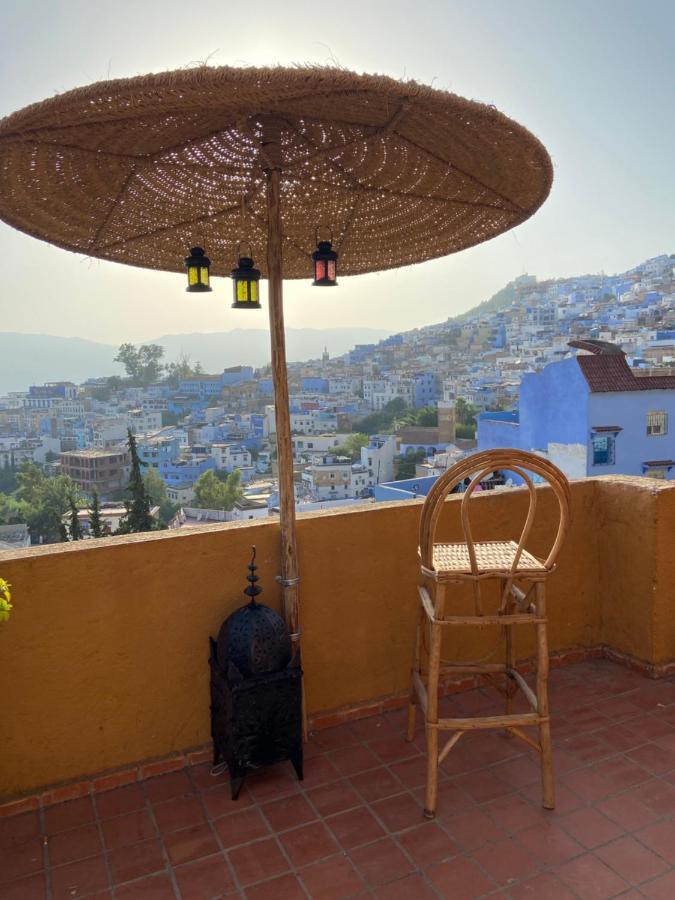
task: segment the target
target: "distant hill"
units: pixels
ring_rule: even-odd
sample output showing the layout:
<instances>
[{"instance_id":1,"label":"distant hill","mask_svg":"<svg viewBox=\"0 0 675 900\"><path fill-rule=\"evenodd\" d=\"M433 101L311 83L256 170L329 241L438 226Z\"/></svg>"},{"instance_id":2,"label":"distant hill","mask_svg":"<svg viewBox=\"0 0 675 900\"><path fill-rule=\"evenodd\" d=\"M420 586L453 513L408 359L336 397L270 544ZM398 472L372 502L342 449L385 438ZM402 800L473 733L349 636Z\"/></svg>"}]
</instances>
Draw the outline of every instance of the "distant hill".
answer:
<instances>
[{"instance_id":1,"label":"distant hill","mask_svg":"<svg viewBox=\"0 0 675 900\"><path fill-rule=\"evenodd\" d=\"M455 321L462 321L472 316L497 312L508 307L516 298L515 284L511 282L501 289L489 299L482 302L476 306L454 318Z\"/></svg>"},{"instance_id":2,"label":"distant hill","mask_svg":"<svg viewBox=\"0 0 675 900\"><path fill-rule=\"evenodd\" d=\"M47 381L67 380L77 383L92 377L97 377L123 373L123 369L113 361L118 347L74 337L60 337L48 335L0 332L0 393L26 390L30 384L40 384Z\"/></svg>"},{"instance_id":3,"label":"distant hill","mask_svg":"<svg viewBox=\"0 0 675 900\"><path fill-rule=\"evenodd\" d=\"M270 345L269 332L264 329L236 329L228 332L167 335L158 338L150 342L161 344L165 349L165 358L171 361L183 353L187 354L193 362L199 361L207 372L216 372L233 365L248 364L258 367L270 363ZM391 334L390 330L365 328L345 328L324 329L286 329L286 342L287 358L290 362L321 358L325 345L332 357L342 355L359 343L373 343Z\"/></svg>"},{"instance_id":4,"label":"distant hill","mask_svg":"<svg viewBox=\"0 0 675 900\"><path fill-rule=\"evenodd\" d=\"M83 339L0 331L0 393L26 390L29 385L48 381L67 380L79 383L90 377L99 377L123 373L122 368L113 361L119 346L94 342ZM195 362L199 361L207 372L216 372L230 366L248 364L258 367L270 362L269 331L262 329L236 329L230 332L168 335L146 343L160 343L165 349L165 359L170 362L184 352ZM302 329L289 328L286 332L287 342L287 357L291 362L320 357L326 345L331 356L340 356L356 344L376 342L390 334L389 330L364 328Z\"/></svg>"}]
</instances>

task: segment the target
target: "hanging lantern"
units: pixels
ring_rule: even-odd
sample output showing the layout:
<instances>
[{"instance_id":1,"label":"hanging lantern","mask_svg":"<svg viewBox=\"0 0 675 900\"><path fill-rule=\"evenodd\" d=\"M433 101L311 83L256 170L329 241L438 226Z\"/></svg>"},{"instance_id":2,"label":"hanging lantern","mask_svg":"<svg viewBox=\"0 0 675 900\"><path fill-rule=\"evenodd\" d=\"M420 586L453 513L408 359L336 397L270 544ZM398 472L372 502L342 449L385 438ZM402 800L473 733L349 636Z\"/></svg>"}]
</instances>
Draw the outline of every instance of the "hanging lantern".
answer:
<instances>
[{"instance_id":1,"label":"hanging lantern","mask_svg":"<svg viewBox=\"0 0 675 900\"><path fill-rule=\"evenodd\" d=\"M191 292L200 292L211 291L209 275L210 263L210 259L206 257L204 249L200 247L193 247L190 251L190 256L185 259L185 265L187 270L188 280L186 291Z\"/></svg>"},{"instance_id":2,"label":"hanging lantern","mask_svg":"<svg viewBox=\"0 0 675 900\"><path fill-rule=\"evenodd\" d=\"M338 254L332 248L332 244L331 240L319 240L317 235L317 248L312 255L314 267L314 277L313 286L337 286L336 274Z\"/></svg>"},{"instance_id":3,"label":"hanging lantern","mask_svg":"<svg viewBox=\"0 0 675 900\"><path fill-rule=\"evenodd\" d=\"M234 301L231 308L250 309L261 309L259 301L259 282L261 275L260 271L254 267L254 260L249 256L240 255L237 267L230 273L233 281L233 291Z\"/></svg>"}]
</instances>

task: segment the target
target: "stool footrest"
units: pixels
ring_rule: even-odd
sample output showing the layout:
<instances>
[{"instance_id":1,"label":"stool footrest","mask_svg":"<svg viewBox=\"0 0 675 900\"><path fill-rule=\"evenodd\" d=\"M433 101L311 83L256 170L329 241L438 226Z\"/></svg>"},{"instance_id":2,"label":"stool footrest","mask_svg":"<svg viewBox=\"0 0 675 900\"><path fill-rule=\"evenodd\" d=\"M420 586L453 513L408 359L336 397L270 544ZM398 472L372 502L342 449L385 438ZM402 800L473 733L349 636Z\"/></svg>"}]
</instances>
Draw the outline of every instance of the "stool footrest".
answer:
<instances>
[{"instance_id":1,"label":"stool footrest","mask_svg":"<svg viewBox=\"0 0 675 900\"><path fill-rule=\"evenodd\" d=\"M514 726L529 726L538 725L548 720L548 717L543 717L536 713L517 714L460 718L439 718L438 723L426 723L427 727L436 728L440 730L452 730L463 731L499 728L508 728Z\"/></svg>"}]
</instances>

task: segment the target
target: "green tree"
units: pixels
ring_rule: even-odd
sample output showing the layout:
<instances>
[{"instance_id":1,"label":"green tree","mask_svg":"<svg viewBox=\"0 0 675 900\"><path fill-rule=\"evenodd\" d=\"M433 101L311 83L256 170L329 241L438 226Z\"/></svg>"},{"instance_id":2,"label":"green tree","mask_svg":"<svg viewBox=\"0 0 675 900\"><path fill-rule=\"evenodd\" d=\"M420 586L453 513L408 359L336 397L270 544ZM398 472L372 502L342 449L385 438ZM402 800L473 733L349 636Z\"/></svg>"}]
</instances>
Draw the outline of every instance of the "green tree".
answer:
<instances>
[{"instance_id":1,"label":"green tree","mask_svg":"<svg viewBox=\"0 0 675 900\"><path fill-rule=\"evenodd\" d=\"M464 425L473 425L475 428L477 410L475 406L464 399L465 398L460 397L456 399L455 409L456 419L457 423Z\"/></svg>"},{"instance_id":2,"label":"green tree","mask_svg":"<svg viewBox=\"0 0 675 900\"><path fill-rule=\"evenodd\" d=\"M163 427L176 425L183 418L183 414L173 412L166 410L162 410L161 415L162 425Z\"/></svg>"},{"instance_id":3,"label":"green tree","mask_svg":"<svg viewBox=\"0 0 675 900\"><path fill-rule=\"evenodd\" d=\"M27 523L29 515L33 512L33 507L25 501L19 500L14 496L0 492L0 524L23 524Z\"/></svg>"},{"instance_id":4,"label":"green tree","mask_svg":"<svg viewBox=\"0 0 675 900\"><path fill-rule=\"evenodd\" d=\"M103 536L102 525L100 513L100 500L98 492L94 490L92 497L92 501L90 509L90 533L93 538L99 538Z\"/></svg>"},{"instance_id":5,"label":"green tree","mask_svg":"<svg viewBox=\"0 0 675 900\"><path fill-rule=\"evenodd\" d=\"M150 500L145 489L142 473L142 463L138 455L135 437L129 428L127 444L131 459L131 470L127 489L130 499L125 500L125 514L120 521L118 533L122 534L146 532L154 529L156 524L150 512Z\"/></svg>"},{"instance_id":6,"label":"green tree","mask_svg":"<svg viewBox=\"0 0 675 900\"><path fill-rule=\"evenodd\" d=\"M0 493L10 494L16 489L17 483L16 479L17 469L13 457L13 453L8 459L7 457L0 471Z\"/></svg>"},{"instance_id":7,"label":"green tree","mask_svg":"<svg viewBox=\"0 0 675 900\"><path fill-rule=\"evenodd\" d=\"M394 429L394 424L397 419L407 408L403 398L397 397L385 405L381 411L372 413L361 420L354 423L352 427L352 431L370 435L378 433L391 433Z\"/></svg>"},{"instance_id":8,"label":"green tree","mask_svg":"<svg viewBox=\"0 0 675 900\"><path fill-rule=\"evenodd\" d=\"M166 485L164 481L155 468L150 468L143 478L146 492L150 499L152 506L159 506L159 518L162 525L167 525L178 510L178 506L174 505L168 499Z\"/></svg>"},{"instance_id":9,"label":"green tree","mask_svg":"<svg viewBox=\"0 0 675 900\"><path fill-rule=\"evenodd\" d=\"M34 543L52 543L67 539L67 531L62 520L70 508L70 500L79 498L79 489L69 476L61 475L47 478L39 468L32 463L23 463L17 475L17 488L14 494L15 499L21 504L21 509L29 528Z\"/></svg>"},{"instance_id":10,"label":"green tree","mask_svg":"<svg viewBox=\"0 0 675 900\"><path fill-rule=\"evenodd\" d=\"M223 483L212 470L205 471L194 484L195 498L195 506L206 509L231 510L236 502L244 495L240 486L241 472L235 468Z\"/></svg>"},{"instance_id":11,"label":"green tree","mask_svg":"<svg viewBox=\"0 0 675 900\"><path fill-rule=\"evenodd\" d=\"M196 362L194 366L191 365L190 356L184 353L179 356L177 360L166 365L166 381L173 386L177 387L179 382L184 379L199 374L203 374L203 368L199 362Z\"/></svg>"},{"instance_id":12,"label":"green tree","mask_svg":"<svg viewBox=\"0 0 675 900\"><path fill-rule=\"evenodd\" d=\"M125 343L120 346L115 361L123 365L128 376L135 385L147 386L157 381L161 376L164 370L161 360L165 350L161 345L153 344L142 345L137 348L132 343Z\"/></svg>"},{"instance_id":13,"label":"green tree","mask_svg":"<svg viewBox=\"0 0 675 900\"><path fill-rule=\"evenodd\" d=\"M396 474L395 479L400 480L414 478L416 473L416 464L423 461L426 455L426 451L421 450L409 452L404 456L399 457L396 464Z\"/></svg>"},{"instance_id":14,"label":"green tree","mask_svg":"<svg viewBox=\"0 0 675 900\"><path fill-rule=\"evenodd\" d=\"M369 444L369 436L359 432L354 432L348 435L344 442L333 449L333 453L337 456L342 456L349 457L353 462L361 459L361 449Z\"/></svg>"},{"instance_id":15,"label":"green tree","mask_svg":"<svg viewBox=\"0 0 675 900\"><path fill-rule=\"evenodd\" d=\"M26 462L21 465L16 478L17 485L16 494L17 499L35 505L40 501L42 491L44 487L45 477L39 467L33 463Z\"/></svg>"},{"instance_id":16,"label":"green tree","mask_svg":"<svg viewBox=\"0 0 675 900\"><path fill-rule=\"evenodd\" d=\"M438 424L438 411L436 407L428 406L417 410L416 424L421 427L436 427Z\"/></svg>"},{"instance_id":17,"label":"green tree","mask_svg":"<svg viewBox=\"0 0 675 900\"><path fill-rule=\"evenodd\" d=\"M456 424L456 438L461 439L474 439L476 434L476 428L475 424L471 425L461 424Z\"/></svg>"},{"instance_id":18,"label":"green tree","mask_svg":"<svg viewBox=\"0 0 675 900\"><path fill-rule=\"evenodd\" d=\"M419 409L406 409L402 415L396 417L396 427L399 428L407 426L434 427L438 425L438 412L436 408L431 406L427 406Z\"/></svg>"},{"instance_id":19,"label":"green tree","mask_svg":"<svg viewBox=\"0 0 675 900\"><path fill-rule=\"evenodd\" d=\"M69 501L70 509L70 525L69 523L70 539L73 541L81 540L83 537L83 533L80 521L78 515L78 508L73 497L71 496Z\"/></svg>"}]
</instances>

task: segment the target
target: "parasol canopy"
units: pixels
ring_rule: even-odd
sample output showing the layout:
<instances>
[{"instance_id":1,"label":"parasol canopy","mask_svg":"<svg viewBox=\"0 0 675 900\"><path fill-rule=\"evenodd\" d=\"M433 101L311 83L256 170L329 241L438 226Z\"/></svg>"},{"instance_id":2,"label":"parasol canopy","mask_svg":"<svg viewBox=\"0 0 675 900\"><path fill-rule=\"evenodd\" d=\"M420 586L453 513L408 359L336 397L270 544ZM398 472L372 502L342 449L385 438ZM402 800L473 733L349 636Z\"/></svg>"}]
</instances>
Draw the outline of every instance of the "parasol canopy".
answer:
<instances>
[{"instance_id":1,"label":"parasol canopy","mask_svg":"<svg viewBox=\"0 0 675 900\"><path fill-rule=\"evenodd\" d=\"M315 242L329 236L339 256L340 276L392 268L439 257L485 241L521 223L535 212L549 193L553 170L546 149L528 131L491 107L417 84L323 68L201 68L94 84L32 105L0 121L0 217L20 230L77 253L153 269L182 271L186 249L198 244L209 252L213 274L227 274L242 241L248 244L269 284L268 297L280 492L281 574L284 607L293 642L299 647L300 632L293 462L283 316L282 278L308 278Z\"/></svg>"},{"instance_id":2,"label":"parasol canopy","mask_svg":"<svg viewBox=\"0 0 675 900\"><path fill-rule=\"evenodd\" d=\"M529 218L548 196L553 170L545 147L528 131L493 108L420 84L326 68L202 68L96 83L34 104L0 120L0 218L18 229L77 253L152 269L183 271L186 250L196 242L207 248L215 275L229 274L240 240L249 241L265 278L267 234L265 131L274 128L279 135L280 159L273 161L280 171L283 277L308 278L318 229L328 230L340 258L340 276L408 265L455 252L493 238Z\"/></svg>"}]
</instances>

